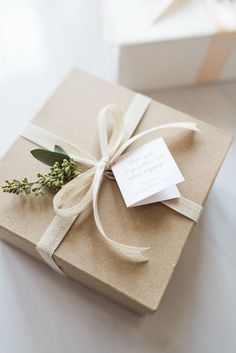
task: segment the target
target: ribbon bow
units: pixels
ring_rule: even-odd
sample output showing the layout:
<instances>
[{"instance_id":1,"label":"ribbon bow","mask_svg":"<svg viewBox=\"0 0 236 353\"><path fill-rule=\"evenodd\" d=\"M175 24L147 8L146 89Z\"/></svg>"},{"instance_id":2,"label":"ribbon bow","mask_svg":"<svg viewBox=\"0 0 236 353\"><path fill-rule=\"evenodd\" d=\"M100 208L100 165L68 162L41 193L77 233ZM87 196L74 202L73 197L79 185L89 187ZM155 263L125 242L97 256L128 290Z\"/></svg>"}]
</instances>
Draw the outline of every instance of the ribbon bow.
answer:
<instances>
[{"instance_id":1,"label":"ribbon bow","mask_svg":"<svg viewBox=\"0 0 236 353\"><path fill-rule=\"evenodd\" d=\"M142 253L149 248L145 247L136 247L123 244L113 240L108 236L103 228L98 211L98 199L100 187L105 175L111 175L110 167L129 146L134 142L151 133L162 129L171 128L182 128L194 131L199 131L195 123L187 122L182 122L160 125L142 132L131 137L139 122L150 104L150 98L137 94L128 109L125 116L117 106L113 104L107 106L101 110L98 116L98 132L101 155L99 160L79 148L49 132L29 123L22 136L46 148L50 145L55 144L60 144L68 150L73 150L76 154L70 156L77 162L85 165L89 168L84 172L68 183L54 196L53 205L56 216L38 243L37 248L42 257L53 267L58 270L58 267L52 259L52 255L77 217L87 208L92 204L95 223L103 239L110 249L127 260L135 262L145 262L149 260ZM109 125L111 125L111 133L109 137ZM175 209L181 213L181 210Z\"/></svg>"}]
</instances>

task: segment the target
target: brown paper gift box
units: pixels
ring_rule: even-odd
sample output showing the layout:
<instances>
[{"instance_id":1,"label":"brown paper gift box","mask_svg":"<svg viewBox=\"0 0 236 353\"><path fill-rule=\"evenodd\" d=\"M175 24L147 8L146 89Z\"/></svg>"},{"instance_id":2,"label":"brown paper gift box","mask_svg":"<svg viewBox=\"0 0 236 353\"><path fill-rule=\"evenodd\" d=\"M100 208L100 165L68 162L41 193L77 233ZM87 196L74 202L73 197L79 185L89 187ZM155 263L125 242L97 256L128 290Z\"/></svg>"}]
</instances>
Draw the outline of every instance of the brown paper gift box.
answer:
<instances>
[{"instance_id":1,"label":"brown paper gift box","mask_svg":"<svg viewBox=\"0 0 236 353\"><path fill-rule=\"evenodd\" d=\"M151 246L146 254L150 262L139 264L129 263L119 258L106 247L99 237L92 214L86 215L76 221L54 254L54 259L68 276L141 314L154 312L157 308L193 226L194 222L159 203L127 209L115 182L105 177L99 196L99 209L104 228L113 239L133 246ZM56 134L87 150L92 154L99 156L99 149L97 131L97 115L100 109L109 103L115 102L125 111L136 93L124 88L105 82L79 70L73 70L33 120L35 124ZM182 121L197 121L202 133L193 133L181 130L161 132L186 180L180 186L181 194L199 204L203 204L231 142L231 136L223 131L159 103L153 100L137 130L141 131L163 123ZM17 196L0 192L0 236L8 242L41 260L36 250L36 244L54 217L52 205L52 196L49 192L44 197L26 196ZM0 164L0 181L2 185L6 179L26 177L33 180L37 173L47 171L48 168L33 158L29 152L36 146L20 136L5 155ZM148 140L161 136L154 133Z\"/></svg>"}]
</instances>

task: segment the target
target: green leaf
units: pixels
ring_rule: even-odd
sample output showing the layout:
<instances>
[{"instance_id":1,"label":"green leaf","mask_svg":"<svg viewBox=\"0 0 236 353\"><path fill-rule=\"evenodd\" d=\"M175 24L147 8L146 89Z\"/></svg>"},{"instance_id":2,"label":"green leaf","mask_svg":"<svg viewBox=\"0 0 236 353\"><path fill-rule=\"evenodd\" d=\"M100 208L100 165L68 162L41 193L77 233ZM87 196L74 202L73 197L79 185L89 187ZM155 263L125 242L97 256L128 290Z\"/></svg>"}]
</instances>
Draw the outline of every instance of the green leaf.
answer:
<instances>
[{"instance_id":1,"label":"green leaf","mask_svg":"<svg viewBox=\"0 0 236 353\"><path fill-rule=\"evenodd\" d=\"M56 162L61 163L63 162L63 159L65 159L69 160L70 158L69 156L62 153L56 152L51 151L43 149L35 149L31 151L31 153L34 157L35 158L45 164L51 166Z\"/></svg>"},{"instance_id":2,"label":"green leaf","mask_svg":"<svg viewBox=\"0 0 236 353\"><path fill-rule=\"evenodd\" d=\"M63 154L67 156L69 156L67 152L60 146L59 145L55 145L54 150L54 152L57 152Z\"/></svg>"}]
</instances>

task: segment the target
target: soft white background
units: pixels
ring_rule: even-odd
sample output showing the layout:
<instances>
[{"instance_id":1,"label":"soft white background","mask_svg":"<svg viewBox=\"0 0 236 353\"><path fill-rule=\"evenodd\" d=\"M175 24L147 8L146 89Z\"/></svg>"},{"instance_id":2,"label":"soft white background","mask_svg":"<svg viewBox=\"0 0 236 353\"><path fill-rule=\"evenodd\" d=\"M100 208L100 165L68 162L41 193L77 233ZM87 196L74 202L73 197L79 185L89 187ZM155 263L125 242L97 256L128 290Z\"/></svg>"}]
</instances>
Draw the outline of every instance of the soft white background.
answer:
<instances>
[{"instance_id":1,"label":"soft white background","mask_svg":"<svg viewBox=\"0 0 236 353\"><path fill-rule=\"evenodd\" d=\"M234 143L211 192L201 220L195 229L179 263L158 311L156 314L142 318L115 304L90 290L56 274L48 268L0 241L0 353L45 353L54 352L61 353L90 352L115 353L165 353L236 353L236 274L236 218L235 212L236 190L235 186L236 174L236 147ZM87 69L95 74L105 76L106 57L98 35L100 26L96 16L99 0L0 0L0 149L1 155L24 125L41 106L71 66L76 65ZM236 130L236 84L232 84L158 93L152 96L163 102L226 129L235 134Z\"/></svg>"}]
</instances>

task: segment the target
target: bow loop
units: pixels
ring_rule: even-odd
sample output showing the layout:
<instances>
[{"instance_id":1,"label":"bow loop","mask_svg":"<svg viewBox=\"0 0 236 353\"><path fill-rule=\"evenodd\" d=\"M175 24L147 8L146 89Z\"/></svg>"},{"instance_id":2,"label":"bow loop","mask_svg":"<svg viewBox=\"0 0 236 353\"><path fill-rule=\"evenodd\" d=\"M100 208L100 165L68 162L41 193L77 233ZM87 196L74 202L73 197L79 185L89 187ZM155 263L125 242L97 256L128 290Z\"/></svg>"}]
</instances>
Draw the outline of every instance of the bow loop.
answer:
<instances>
[{"instance_id":1,"label":"bow loop","mask_svg":"<svg viewBox=\"0 0 236 353\"><path fill-rule=\"evenodd\" d=\"M111 158L118 148L122 140L123 134L124 134L125 122L124 116L119 107L115 104L109 104L101 110L98 116L98 122L99 140L102 157L107 156L108 159Z\"/></svg>"},{"instance_id":2,"label":"bow loop","mask_svg":"<svg viewBox=\"0 0 236 353\"><path fill-rule=\"evenodd\" d=\"M124 117L119 107L114 104L110 104L101 110L98 116L99 142L102 156L100 160L96 162L95 166L91 168L66 184L54 197L53 202L55 213L62 218L68 218L78 216L92 201L93 187L96 171L99 171L101 182L104 173L108 166L111 158L118 148L122 140L124 129ZM111 133L109 137L109 122L111 122Z\"/></svg>"}]
</instances>

